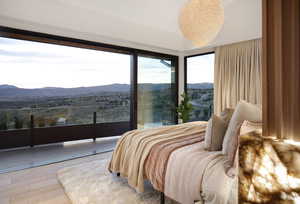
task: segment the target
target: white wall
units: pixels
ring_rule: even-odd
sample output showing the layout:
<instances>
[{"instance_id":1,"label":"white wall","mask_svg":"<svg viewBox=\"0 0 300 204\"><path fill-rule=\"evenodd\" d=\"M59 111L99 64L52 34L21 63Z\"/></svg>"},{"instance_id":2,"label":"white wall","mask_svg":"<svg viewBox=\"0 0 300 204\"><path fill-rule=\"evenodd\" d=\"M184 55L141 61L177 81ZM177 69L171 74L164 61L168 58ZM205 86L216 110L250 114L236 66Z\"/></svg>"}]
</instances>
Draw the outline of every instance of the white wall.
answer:
<instances>
[{"instance_id":1,"label":"white wall","mask_svg":"<svg viewBox=\"0 0 300 204\"><path fill-rule=\"evenodd\" d=\"M28 23L27 21L23 21L18 19L14 19L10 17L0 16L0 25L14 28L37 32L45 33L55 35L85 40L103 43L121 46L133 48L146 50L163 53L173 55L179 55L181 52L175 50L167 49L162 48L134 42L121 40L95 34L87 33L83 31L79 32L74 30L65 28L53 27L48 25L44 25L32 22Z\"/></svg>"}]
</instances>

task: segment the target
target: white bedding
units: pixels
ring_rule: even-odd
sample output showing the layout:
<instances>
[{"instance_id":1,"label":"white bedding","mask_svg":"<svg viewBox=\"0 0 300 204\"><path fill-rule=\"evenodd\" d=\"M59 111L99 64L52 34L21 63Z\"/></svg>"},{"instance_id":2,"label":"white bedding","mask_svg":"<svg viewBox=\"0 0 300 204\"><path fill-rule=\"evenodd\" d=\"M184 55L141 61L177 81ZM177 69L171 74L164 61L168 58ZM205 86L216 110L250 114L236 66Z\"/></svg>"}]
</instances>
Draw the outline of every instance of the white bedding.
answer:
<instances>
[{"instance_id":1,"label":"white bedding","mask_svg":"<svg viewBox=\"0 0 300 204\"><path fill-rule=\"evenodd\" d=\"M237 203L237 188L232 192L235 179L227 176L224 170L223 162L226 160L221 151L217 152L204 151L204 142L200 142L177 150L172 153L169 159L165 181L165 195L173 199L178 202L185 204L193 204L195 200L199 200L207 204L218 204Z\"/></svg>"}]
</instances>

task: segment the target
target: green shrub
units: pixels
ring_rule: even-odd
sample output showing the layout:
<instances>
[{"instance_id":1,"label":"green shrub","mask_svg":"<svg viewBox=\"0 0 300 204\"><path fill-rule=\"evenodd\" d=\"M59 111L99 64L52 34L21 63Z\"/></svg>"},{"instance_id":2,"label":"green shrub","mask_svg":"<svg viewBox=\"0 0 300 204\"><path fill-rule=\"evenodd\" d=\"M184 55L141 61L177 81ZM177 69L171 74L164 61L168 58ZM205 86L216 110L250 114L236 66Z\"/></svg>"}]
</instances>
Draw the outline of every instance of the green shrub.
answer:
<instances>
[{"instance_id":1,"label":"green shrub","mask_svg":"<svg viewBox=\"0 0 300 204\"><path fill-rule=\"evenodd\" d=\"M191 112L193 109L193 107L191 103L190 105L190 100L187 94L186 95L185 93L181 95L183 99L182 100L180 104L177 108L176 111L177 109L178 117L183 120L181 121L184 123L189 121L190 119Z\"/></svg>"}]
</instances>

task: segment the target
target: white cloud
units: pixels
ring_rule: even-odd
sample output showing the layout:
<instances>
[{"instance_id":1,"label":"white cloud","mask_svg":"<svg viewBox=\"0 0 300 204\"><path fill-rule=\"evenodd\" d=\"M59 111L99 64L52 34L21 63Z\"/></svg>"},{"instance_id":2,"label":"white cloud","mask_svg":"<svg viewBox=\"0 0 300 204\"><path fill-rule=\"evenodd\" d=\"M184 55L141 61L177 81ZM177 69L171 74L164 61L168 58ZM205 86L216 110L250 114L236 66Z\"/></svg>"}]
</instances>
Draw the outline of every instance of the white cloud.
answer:
<instances>
[{"instance_id":1,"label":"white cloud","mask_svg":"<svg viewBox=\"0 0 300 204\"><path fill-rule=\"evenodd\" d=\"M0 38L0 84L8 84L17 86L23 88L61 87L68 88L86 86L94 86L118 83L130 83L130 55L114 53L85 49L41 43L4 38ZM171 69L161 63L159 59L145 58L140 58L139 63L140 69L139 82L144 83L170 83Z\"/></svg>"}]
</instances>

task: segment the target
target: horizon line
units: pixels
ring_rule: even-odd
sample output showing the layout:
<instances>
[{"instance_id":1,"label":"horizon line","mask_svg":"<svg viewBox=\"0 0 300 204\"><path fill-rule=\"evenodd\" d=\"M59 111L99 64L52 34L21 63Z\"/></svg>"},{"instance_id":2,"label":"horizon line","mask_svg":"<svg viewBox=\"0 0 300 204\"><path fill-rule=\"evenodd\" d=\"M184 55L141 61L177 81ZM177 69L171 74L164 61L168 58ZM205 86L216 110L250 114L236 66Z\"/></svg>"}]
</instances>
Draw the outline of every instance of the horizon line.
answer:
<instances>
[{"instance_id":1,"label":"horizon line","mask_svg":"<svg viewBox=\"0 0 300 204\"><path fill-rule=\"evenodd\" d=\"M129 85L129 86L132 84L122 83L113 83L111 84L107 84L91 86L85 86L69 87L57 87L55 86L51 87L53 86L40 87L32 88L24 87L20 87L16 85L10 84L0 84L0 88L2 86L9 86L21 89L45 89L49 88L47 89L56 88L65 89L82 88L87 88L103 86L120 85ZM201 82L197 83L187 83L187 85L194 84L213 84L213 82ZM170 83L137 83L140 84L172 84Z\"/></svg>"}]
</instances>

